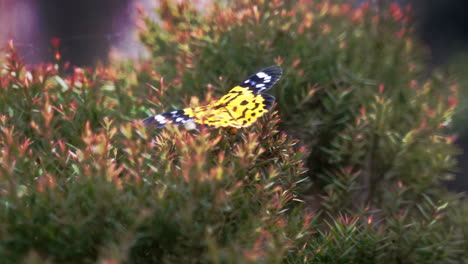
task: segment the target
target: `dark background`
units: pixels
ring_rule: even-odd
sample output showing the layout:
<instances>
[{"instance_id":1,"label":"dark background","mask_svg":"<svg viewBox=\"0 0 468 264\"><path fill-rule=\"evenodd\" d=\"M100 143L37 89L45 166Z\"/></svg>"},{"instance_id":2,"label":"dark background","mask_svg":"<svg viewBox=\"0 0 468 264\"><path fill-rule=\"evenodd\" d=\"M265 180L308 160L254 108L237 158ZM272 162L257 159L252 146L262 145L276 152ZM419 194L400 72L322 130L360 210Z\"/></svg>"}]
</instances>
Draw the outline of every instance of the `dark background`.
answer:
<instances>
[{"instance_id":1,"label":"dark background","mask_svg":"<svg viewBox=\"0 0 468 264\"><path fill-rule=\"evenodd\" d=\"M9 39L15 39L16 46L20 48L27 61L31 63L39 62L51 59L49 40L57 36L61 41L60 46L63 57L74 65L81 66L92 65L99 61L106 62L112 45L116 46L120 51L129 56L137 56L142 48L137 43L134 24L136 0L81 0L77 1L57 0L0 0L0 42L4 43ZM429 71L439 66L444 66L461 52L466 50L468 43L468 0L413 0L411 1L397 1L404 5L410 3L413 7L419 37L429 48L431 54ZM468 155L464 154L459 157L460 172L455 182L448 183L448 187L453 190L460 191L468 191ZM461 148L468 150L468 135L460 135L457 142ZM150 0L142 0L144 8L148 8L156 1ZM363 1L356 0L356 5Z\"/></svg>"},{"instance_id":2,"label":"dark background","mask_svg":"<svg viewBox=\"0 0 468 264\"><path fill-rule=\"evenodd\" d=\"M82 65L88 65L93 63L100 59L105 60L113 41L116 43L123 40L128 29L126 25L131 25L129 7L131 0L100 0L96 1L82 0L77 1L51 0L41 1L38 11L43 19L44 27L47 36L60 38L62 41L61 45L64 58L69 59L73 64Z\"/></svg>"},{"instance_id":3,"label":"dark background","mask_svg":"<svg viewBox=\"0 0 468 264\"><path fill-rule=\"evenodd\" d=\"M411 1L414 8L419 37L429 48L431 52L430 65L429 69L431 70L439 66L444 67L459 55L468 51L468 1L464 0L417 0ZM466 152L458 157L458 163L459 171L455 180L446 184L450 190L468 192L468 134L465 132L458 135L457 145ZM467 128L467 124L460 124L457 126ZM462 87L462 93L466 93L466 88ZM460 76L460 78L466 79L468 76ZM459 108L465 108L463 105ZM465 70L459 73L466 72ZM464 101L459 102L464 103Z\"/></svg>"},{"instance_id":4,"label":"dark background","mask_svg":"<svg viewBox=\"0 0 468 264\"><path fill-rule=\"evenodd\" d=\"M75 1L59 0L0 0L0 40L6 41L12 37L25 46L33 47L41 56L30 56L34 61L45 54L41 49L47 49L48 41L54 37L60 38L64 56L75 65L90 65L99 60L106 60L108 52L112 44L123 42L130 38L136 43L135 37L131 33L134 29L135 7L138 2L148 9L158 1L154 0L86 0ZM431 64L438 65L445 63L453 55L466 48L468 41L468 0L411 0L405 1L399 0L403 5L412 4L421 40L430 47L432 54ZM363 0L356 0L354 4L359 5ZM133 47L126 47L129 51Z\"/></svg>"},{"instance_id":5,"label":"dark background","mask_svg":"<svg viewBox=\"0 0 468 264\"><path fill-rule=\"evenodd\" d=\"M14 39L16 47L20 48L27 62L35 63L50 59L52 55L49 50L51 39L56 37L60 39L60 49L63 57L74 65L81 66L93 65L98 61L106 61L112 44L131 55L137 43L134 33L134 20L136 1L132 0L81 0L77 1L63 0L0 0L0 41L4 43L10 39ZM146 2L156 2L151 0Z\"/></svg>"}]
</instances>

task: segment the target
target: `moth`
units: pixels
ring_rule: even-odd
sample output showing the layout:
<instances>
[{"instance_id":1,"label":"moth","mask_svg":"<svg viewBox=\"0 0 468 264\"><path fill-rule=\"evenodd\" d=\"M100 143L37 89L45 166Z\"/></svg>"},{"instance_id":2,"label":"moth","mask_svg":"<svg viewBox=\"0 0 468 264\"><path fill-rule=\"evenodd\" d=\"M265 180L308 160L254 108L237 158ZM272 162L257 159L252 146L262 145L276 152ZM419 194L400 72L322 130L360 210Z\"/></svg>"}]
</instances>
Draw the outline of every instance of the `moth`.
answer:
<instances>
[{"instance_id":1,"label":"moth","mask_svg":"<svg viewBox=\"0 0 468 264\"><path fill-rule=\"evenodd\" d=\"M251 126L260 117L269 111L276 99L273 96L264 92L270 89L280 78L282 74L282 69L278 66L271 66L261 70L250 76L233 88L225 95L218 100L211 102L205 106L201 106L176 110L151 116L143 120L144 124L150 127L162 128L168 124L185 125L192 123L214 127L231 127L238 128Z\"/></svg>"}]
</instances>

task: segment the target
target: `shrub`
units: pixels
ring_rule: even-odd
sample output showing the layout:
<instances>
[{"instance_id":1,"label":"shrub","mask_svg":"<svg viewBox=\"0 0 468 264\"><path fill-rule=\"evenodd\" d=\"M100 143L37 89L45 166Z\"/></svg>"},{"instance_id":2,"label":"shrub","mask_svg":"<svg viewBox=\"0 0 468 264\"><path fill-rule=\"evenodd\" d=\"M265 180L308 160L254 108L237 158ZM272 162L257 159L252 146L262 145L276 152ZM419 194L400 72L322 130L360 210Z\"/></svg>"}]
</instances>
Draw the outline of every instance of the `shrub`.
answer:
<instances>
[{"instance_id":1,"label":"shrub","mask_svg":"<svg viewBox=\"0 0 468 264\"><path fill-rule=\"evenodd\" d=\"M462 263L466 258L467 245L464 241L465 203L439 186L455 170L453 138L445 131L456 106L457 85L441 74L435 73L424 79L424 53L412 38L409 11L396 5L362 6L355 8L339 1L241 1L208 4L203 14L187 2L175 3L163 0L157 12L161 21L155 22L141 10L141 39L153 56L146 62L114 62L111 66L85 69L71 68L56 54L54 63L26 67L10 42L0 78L0 160L0 236L0 258L6 263L387 263ZM285 75L271 91L277 98L276 109L249 128L234 131L227 129L188 131L175 127L159 130L146 129L138 120L152 113L172 110L221 95L249 74L274 63L282 65Z\"/></svg>"}]
</instances>

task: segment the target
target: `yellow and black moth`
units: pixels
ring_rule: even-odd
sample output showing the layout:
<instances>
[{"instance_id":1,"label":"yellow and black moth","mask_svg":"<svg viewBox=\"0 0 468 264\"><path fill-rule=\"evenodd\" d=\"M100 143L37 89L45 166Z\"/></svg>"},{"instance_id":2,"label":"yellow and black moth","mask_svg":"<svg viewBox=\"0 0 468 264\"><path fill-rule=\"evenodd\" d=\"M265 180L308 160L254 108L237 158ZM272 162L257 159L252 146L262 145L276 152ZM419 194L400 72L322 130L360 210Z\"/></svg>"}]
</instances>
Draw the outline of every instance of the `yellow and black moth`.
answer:
<instances>
[{"instance_id":1,"label":"yellow and black moth","mask_svg":"<svg viewBox=\"0 0 468 264\"><path fill-rule=\"evenodd\" d=\"M166 126L168 124L184 125L193 122L200 125L204 125L212 127L233 127L238 128L250 126L260 117L270 110L275 100L274 96L263 93L271 88L280 78L282 74L282 69L277 66L271 66L260 71L250 76L233 88L225 95L218 100L212 102L204 106L182 109L151 116L142 121L148 126L158 128Z\"/></svg>"}]
</instances>

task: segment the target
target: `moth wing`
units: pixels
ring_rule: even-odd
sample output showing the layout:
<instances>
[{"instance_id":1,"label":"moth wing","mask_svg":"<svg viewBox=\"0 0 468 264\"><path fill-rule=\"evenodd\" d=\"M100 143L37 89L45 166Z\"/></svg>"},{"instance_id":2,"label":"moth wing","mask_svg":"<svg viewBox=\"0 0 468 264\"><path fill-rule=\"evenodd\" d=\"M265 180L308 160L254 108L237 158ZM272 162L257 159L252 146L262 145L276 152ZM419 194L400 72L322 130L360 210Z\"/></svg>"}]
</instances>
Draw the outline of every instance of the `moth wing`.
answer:
<instances>
[{"instance_id":1,"label":"moth wing","mask_svg":"<svg viewBox=\"0 0 468 264\"><path fill-rule=\"evenodd\" d=\"M151 127L161 128L166 126L168 124L182 125L188 122L193 121L193 118L188 115L185 108L180 110L176 110L152 116L149 117L144 119L143 122L146 126Z\"/></svg>"},{"instance_id":2,"label":"moth wing","mask_svg":"<svg viewBox=\"0 0 468 264\"><path fill-rule=\"evenodd\" d=\"M259 94L264 92L270 89L280 78L282 74L282 69L278 66L270 66L270 67L263 69L252 75L247 78L238 85L238 86L250 89L254 94Z\"/></svg>"},{"instance_id":3,"label":"moth wing","mask_svg":"<svg viewBox=\"0 0 468 264\"><path fill-rule=\"evenodd\" d=\"M247 127L251 125L260 117L270 110L276 98L268 94L255 94L252 90L242 87L237 86L232 89L227 95L221 98L217 103L224 106L225 112L229 114L230 121L233 127ZM234 95L236 96L229 96L229 94Z\"/></svg>"}]
</instances>

